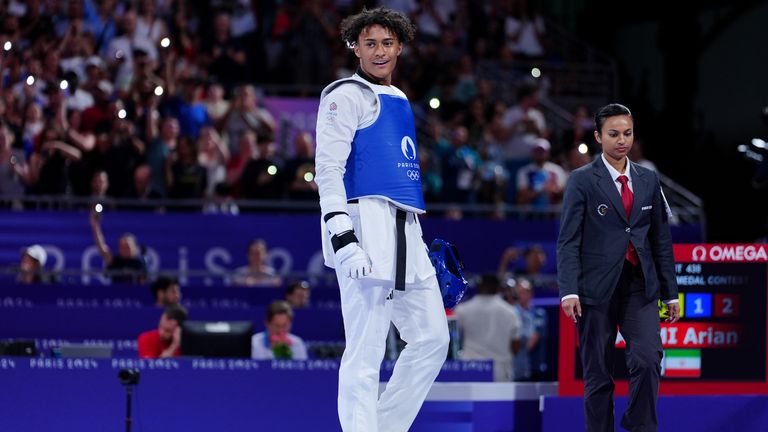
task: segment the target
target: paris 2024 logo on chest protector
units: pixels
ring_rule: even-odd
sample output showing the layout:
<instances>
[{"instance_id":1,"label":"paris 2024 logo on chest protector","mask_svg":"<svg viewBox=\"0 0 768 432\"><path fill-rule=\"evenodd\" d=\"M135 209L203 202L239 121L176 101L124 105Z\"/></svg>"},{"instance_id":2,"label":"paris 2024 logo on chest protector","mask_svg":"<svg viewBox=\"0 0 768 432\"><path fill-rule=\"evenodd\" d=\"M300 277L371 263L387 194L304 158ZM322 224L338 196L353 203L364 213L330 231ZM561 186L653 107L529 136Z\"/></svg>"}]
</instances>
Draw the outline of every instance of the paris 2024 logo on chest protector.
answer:
<instances>
[{"instance_id":1,"label":"paris 2024 logo on chest protector","mask_svg":"<svg viewBox=\"0 0 768 432\"><path fill-rule=\"evenodd\" d=\"M420 179L420 172L418 163L415 142L408 136L404 136L401 141L401 150L406 160L414 162L411 162L398 164L402 167L412 168L407 170L407 175L411 180L416 181Z\"/></svg>"}]
</instances>

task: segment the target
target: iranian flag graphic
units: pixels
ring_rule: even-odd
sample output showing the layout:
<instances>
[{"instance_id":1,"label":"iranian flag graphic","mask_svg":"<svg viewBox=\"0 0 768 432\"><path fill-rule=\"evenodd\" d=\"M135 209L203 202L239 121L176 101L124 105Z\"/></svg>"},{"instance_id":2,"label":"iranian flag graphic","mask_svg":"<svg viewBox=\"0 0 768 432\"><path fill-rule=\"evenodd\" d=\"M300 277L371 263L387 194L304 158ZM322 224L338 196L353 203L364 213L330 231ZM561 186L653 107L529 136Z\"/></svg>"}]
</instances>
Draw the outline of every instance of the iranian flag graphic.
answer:
<instances>
[{"instance_id":1,"label":"iranian flag graphic","mask_svg":"<svg viewBox=\"0 0 768 432\"><path fill-rule=\"evenodd\" d=\"M663 375L667 377L682 378L700 378L701 374L701 349L670 349L665 351L664 366Z\"/></svg>"}]
</instances>

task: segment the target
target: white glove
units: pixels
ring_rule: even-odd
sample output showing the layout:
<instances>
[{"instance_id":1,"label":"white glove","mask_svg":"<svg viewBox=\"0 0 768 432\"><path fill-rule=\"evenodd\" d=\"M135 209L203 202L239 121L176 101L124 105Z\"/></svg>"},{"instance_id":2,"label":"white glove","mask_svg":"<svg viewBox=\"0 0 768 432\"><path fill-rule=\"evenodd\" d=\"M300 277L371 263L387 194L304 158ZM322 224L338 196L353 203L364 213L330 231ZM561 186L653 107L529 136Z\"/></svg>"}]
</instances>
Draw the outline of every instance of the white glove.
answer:
<instances>
[{"instance_id":1,"label":"white glove","mask_svg":"<svg viewBox=\"0 0 768 432\"><path fill-rule=\"evenodd\" d=\"M330 233L334 242L341 237L343 242L350 242L338 248L335 253L337 264L342 274L348 277L355 279L361 278L370 275L371 271L371 261L369 256L360 246L354 234L354 230L351 218L345 213L337 213L326 220L326 227ZM334 248L338 247L334 244Z\"/></svg>"},{"instance_id":2,"label":"white glove","mask_svg":"<svg viewBox=\"0 0 768 432\"><path fill-rule=\"evenodd\" d=\"M360 247L358 243L350 243L340 249L336 253L337 261L342 274L353 279L361 278L371 274L371 261L367 253Z\"/></svg>"}]
</instances>

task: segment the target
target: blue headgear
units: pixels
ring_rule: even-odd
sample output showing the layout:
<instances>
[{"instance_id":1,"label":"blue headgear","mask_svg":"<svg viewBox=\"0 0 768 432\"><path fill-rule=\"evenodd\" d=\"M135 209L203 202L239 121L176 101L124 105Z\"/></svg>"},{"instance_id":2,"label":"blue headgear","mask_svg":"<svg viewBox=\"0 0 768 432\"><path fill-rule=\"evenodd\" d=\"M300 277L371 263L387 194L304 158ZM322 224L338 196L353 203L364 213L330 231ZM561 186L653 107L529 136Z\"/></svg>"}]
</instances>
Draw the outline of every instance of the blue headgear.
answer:
<instances>
[{"instance_id":1,"label":"blue headgear","mask_svg":"<svg viewBox=\"0 0 768 432\"><path fill-rule=\"evenodd\" d=\"M464 266L459 257L458 251L454 245L442 239L435 239L430 246L429 257L436 271L436 275L439 285L445 308L451 309L457 305L462 298L468 285L463 273Z\"/></svg>"}]
</instances>

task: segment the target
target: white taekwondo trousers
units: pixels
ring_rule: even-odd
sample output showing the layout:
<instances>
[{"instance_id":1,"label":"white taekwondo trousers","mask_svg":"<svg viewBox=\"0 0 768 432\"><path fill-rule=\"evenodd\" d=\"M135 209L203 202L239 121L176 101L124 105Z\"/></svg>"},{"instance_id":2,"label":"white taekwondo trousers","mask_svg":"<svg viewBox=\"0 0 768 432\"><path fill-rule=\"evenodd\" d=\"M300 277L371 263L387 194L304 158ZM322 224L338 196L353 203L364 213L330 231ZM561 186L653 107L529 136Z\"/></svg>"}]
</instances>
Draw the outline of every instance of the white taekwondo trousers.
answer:
<instances>
[{"instance_id":1,"label":"white taekwondo trousers","mask_svg":"<svg viewBox=\"0 0 768 432\"><path fill-rule=\"evenodd\" d=\"M354 280L337 272L340 289L346 344L340 367L338 406L340 422L344 431L406 432L411 425L446 358L449 339L447 323L442 300L434 273L421 280L415 279L410 283L406 282L404 291L394 290L394 280L366 278ZM372 243L388 244L386 237L395 237L395 208L385 201L377 199L361 199L359 205L349 204L351 216L363 248ZM392 376L380 398L378 394L380 365L383 359L390 322L394 323L407 345L398 358ZM413 213L409 213L405 225L408 261L407 268L424 261L430 266L417 219ZM362 226L355 207L374 208L381 223L373 223L389 233L374 233L370 235ZM390 210L381 212L382 205ZM391 248L389 255L394 256L395 252ZM372 256L372 262L376 267L376 261Z\"/></svg>"}]
</instances>

